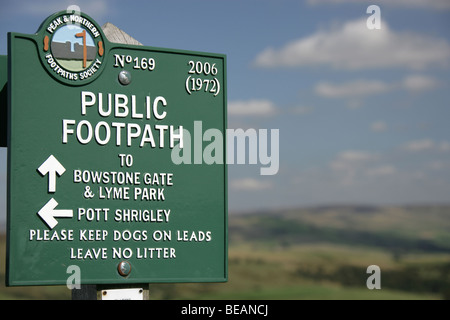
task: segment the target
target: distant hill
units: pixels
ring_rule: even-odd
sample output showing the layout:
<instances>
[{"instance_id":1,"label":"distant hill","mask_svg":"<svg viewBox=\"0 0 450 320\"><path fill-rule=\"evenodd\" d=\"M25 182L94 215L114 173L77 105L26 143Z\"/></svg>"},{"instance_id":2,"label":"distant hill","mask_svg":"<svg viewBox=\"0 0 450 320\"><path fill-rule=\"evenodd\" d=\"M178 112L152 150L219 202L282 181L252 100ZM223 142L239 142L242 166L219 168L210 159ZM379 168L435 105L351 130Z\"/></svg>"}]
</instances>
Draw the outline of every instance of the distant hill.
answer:
<instances>
[{"instance_id":1,"label":"distant hill","mask_svg":"<svg viewBox=\"0 0 450 320\"><path fill-rule=\"evenodd\" d=\"M229 216L229 230L230 242L257 242L274 243L284 246L317 243L327 243L377 247L387 249L393 252L410 252L414 251L437 252L450 252L450 206L415 206L393 207L349 206L329 206L298 209L257 212Z\"/></svg>"},{"instance_id":2,"label":"distant hill","mask_svg":"<svg viewBox=\"0 0 450 320\"><path fill-rule=\"evenodd\" d=\"M421 252L435 252L450 253L450 206L413 206L391 207L361 206L323 206L319 207L278 210L271 210L242 213L230 213L228 219L229 245L244 243L274 244L286 247L294 245L325 243L375 247L385 249L394 253ZM0 221L0 233L6 233L6 221Z\"/></svg>"}]
</instances>

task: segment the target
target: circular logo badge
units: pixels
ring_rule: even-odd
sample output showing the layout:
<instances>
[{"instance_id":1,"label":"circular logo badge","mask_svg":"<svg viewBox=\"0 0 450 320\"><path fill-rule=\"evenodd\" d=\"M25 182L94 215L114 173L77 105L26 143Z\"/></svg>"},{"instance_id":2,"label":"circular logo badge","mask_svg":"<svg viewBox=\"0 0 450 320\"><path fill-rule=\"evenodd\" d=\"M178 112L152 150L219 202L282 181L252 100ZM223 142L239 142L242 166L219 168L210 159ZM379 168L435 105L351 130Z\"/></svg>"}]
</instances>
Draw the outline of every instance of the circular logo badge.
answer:
<instances>
[{"instance_id":1,"label":"circular logo badge","mask_svg":"<svg viewBox=\"0 0 450 320\"><path fill-rule=\"evenodd\" d=\"M49 17L43 25L43 36L40 48L41 61L52 76L58 80L67 84L74 85L81 85L91 82L99 76L104 63L105 43L100 27L90 18L87 15L74 11L70 13L65 11Z\"/></svg>"}]
</instances>

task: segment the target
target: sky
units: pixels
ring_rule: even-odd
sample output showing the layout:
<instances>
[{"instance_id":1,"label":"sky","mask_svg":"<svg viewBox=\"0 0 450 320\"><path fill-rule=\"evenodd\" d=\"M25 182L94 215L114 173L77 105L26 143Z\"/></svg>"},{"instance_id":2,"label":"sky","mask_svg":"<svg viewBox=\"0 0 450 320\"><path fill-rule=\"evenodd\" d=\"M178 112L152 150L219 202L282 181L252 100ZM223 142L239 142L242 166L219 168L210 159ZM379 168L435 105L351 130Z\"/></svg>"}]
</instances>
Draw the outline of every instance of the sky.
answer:
<instances>
[{"instance_id":1,"label":"sky","mask_svg":"<svg viewBox=\"0 0 450 320\"><path fill-rule=\"evenodd\" d=\"M269 1L265 0L193 1L104 1L58 1L54 0L32 1L10 1L0 0L0 55L7 55L7 32L34 33L46 17L71 5L76 5L101 25L109 21L145 45L159 47L227 54L228 128L279 130L279 171L274 175L260 175L261 163L252 165L230 164L228 182L229 211L234 212L325 205L359 204L378 205L449 204L450 195L450 0L343 0ZM6 148L0 148L0 211L4 215L6 187ZM367 8L376 4L380 10L378 16ZM380 21L380 29L371 28Z\"/></svg>"}]
</instances>

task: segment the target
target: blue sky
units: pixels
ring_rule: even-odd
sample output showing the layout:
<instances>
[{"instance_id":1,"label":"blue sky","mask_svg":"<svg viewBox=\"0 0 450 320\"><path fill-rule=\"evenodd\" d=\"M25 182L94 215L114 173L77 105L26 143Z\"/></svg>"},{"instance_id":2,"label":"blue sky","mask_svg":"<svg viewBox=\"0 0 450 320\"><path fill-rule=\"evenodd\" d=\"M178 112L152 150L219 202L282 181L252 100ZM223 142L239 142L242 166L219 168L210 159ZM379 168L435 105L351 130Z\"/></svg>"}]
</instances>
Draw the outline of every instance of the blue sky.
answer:
<instances>
[{"instance_id":1,"label":"blue sky","mask_svg":"<svg viewBox=\"0 0 450 320\"><path fill-rule=\"evenodd\" d=\"M231 211L337 204L373 204L378 205L436 203L449 203L450 181L450 1L446 0L393 0L365 1L361 0L253 1L65 1L2 1L0 13L0 55L7 52L7 31L34 33L47 16L75 4L100 24L111 22L145 45L160 47L222 53L227 55L228 71L228 120L230 128L280 129L280 171L274 176L260 176L260 165L229 165L229 207ZM381 8L381 30L368 30L366 23L370 15L365 12L372 3ZM0 206L4 208L6 183L6 151L3 147L0 151Z\"/></svg>"}]
</instances>

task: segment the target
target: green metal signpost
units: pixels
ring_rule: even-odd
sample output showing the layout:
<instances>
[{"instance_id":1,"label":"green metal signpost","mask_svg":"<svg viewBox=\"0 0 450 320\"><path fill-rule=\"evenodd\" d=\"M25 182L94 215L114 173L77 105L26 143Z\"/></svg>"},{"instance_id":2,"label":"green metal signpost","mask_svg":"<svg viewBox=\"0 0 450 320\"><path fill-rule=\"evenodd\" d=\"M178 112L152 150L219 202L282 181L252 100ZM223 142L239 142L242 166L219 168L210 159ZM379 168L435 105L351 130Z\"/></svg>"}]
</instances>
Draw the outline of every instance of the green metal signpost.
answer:
<instances>
[{"instance_id":1,"label":"green metal signpost","mask_svg":"<svg viewBox=\"0 0 450 320\"><path fill-rule=\"evenodd\" d=\"M64 11L51 15L34 35L9 33L8 68L8 212L7 285L65 285L73 270L78 270L81 284L118 284L176 282L223 282L227 280L227 170L225 158L226 102L226 60L225 55L110 43L94 20L85 14Z\"/></svg>"}]
</instances>

